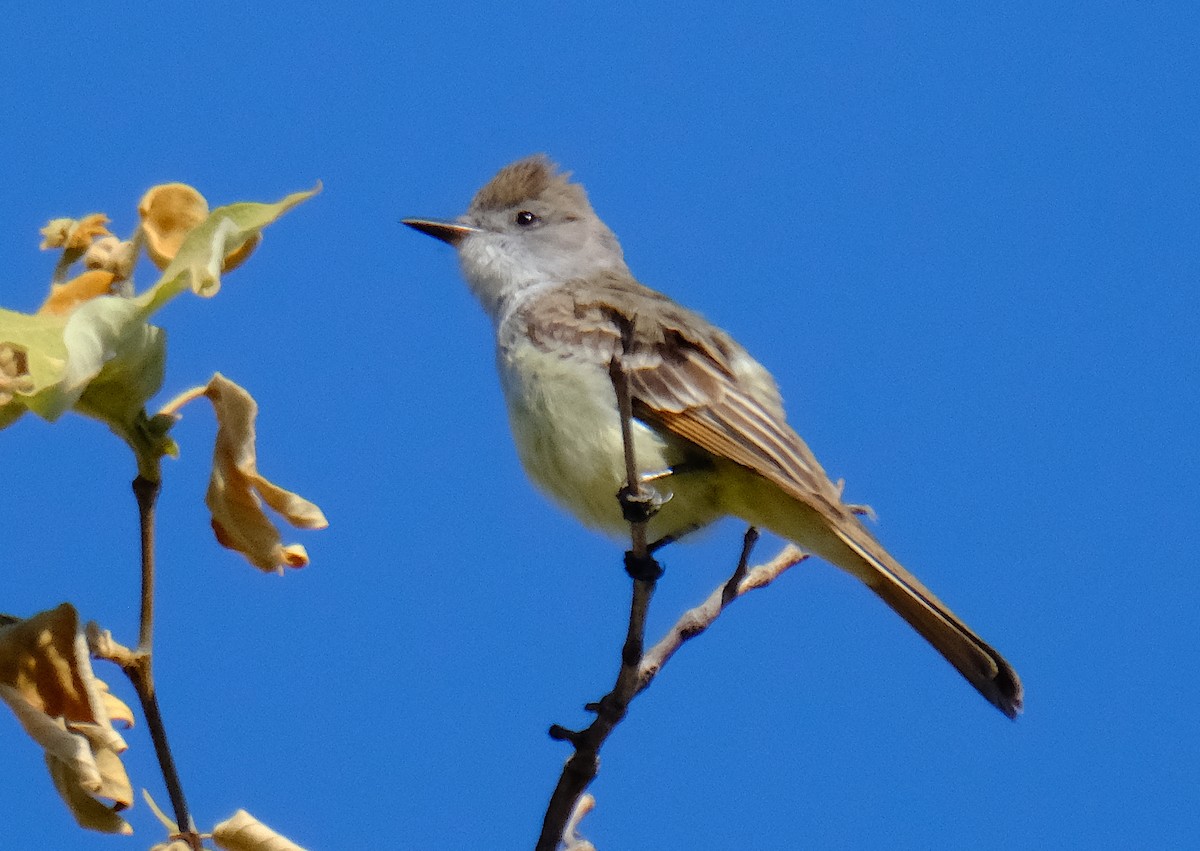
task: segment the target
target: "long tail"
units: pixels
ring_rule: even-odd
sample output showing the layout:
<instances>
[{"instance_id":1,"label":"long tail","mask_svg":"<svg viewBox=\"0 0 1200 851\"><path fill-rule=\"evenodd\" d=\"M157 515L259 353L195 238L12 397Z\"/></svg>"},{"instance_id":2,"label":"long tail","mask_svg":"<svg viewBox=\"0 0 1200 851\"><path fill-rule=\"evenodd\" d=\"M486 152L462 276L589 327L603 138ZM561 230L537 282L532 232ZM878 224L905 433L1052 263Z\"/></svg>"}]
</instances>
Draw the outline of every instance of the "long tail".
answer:
<instances>
[{"instance_id":1,"label":"long tail","mask_svg":"<svg viewBox=\"0 0 1200 851\"><path fill-rule=\"evenodd\" d=\"M856 534L835 528L837 536L860 562L851 572L863 579L866 584L935 648L990 702L1010 718L1015 718L1022 708L1023 688L1017 672L995 649L985 642L910 573L895 561L864 529ZM851 566L838 563L847 569Z\"/></svg>"},{"instance_id":2,"label":"long tail","mask_svg":"<svg viewBox=\"0 0 1200 851\"><path fill-rule=\"evenodd\" d=\"M830 518L802 501L791 498L780 500L781 490L760 478L753 486L741 491L743 510L735 513L788 539L859 578L904 619L965 677L976 690L1008 717L1015 718L1022 708L1023 690L1019 676L1005 659L974 632L928 589L891 557L862 524L848 510L843 517Z\"/></svg>"}]
</instances>

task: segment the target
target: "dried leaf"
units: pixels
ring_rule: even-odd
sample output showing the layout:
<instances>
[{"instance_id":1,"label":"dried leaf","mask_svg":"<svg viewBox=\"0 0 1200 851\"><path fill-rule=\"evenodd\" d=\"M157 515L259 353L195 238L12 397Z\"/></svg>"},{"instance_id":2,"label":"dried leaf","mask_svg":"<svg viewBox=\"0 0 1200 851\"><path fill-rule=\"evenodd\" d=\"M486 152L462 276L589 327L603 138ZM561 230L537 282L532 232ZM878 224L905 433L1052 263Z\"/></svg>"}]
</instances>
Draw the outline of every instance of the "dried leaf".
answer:
<instances>
[{"instance_id":1,"label":"dried leaf","mask_svg":"<svg viewBox=\"0 0 1200 851\"><path fill-rule=\"evenodd\" d=\"M129 807L132 802L132 787L117 752L97 741L91 741L93 735L99 732L94 725L74 725L74 729L91 742L96 775L88 778L88 783L83 782L76 762L59 758L47 750L45 754L47 765L56 788L81 826L101 832L128 835L134 831L117 813ZM112 799L113 804L109 805L98 799Z\"/></svg>"},{"instance_id":2,"label":"dried leaf","mask_svg":"<svg viewBox=\"0 0 1200 851\"><path fill-rule=\"evenodd\" d=\"M52 284L51 293L38 310L38 314L66 315L85 302L103 295L111 295L111 287L116 276L110 272L98 270L86 271L73 279L62 284Z\"/></svg>"},{"instance_id":3,"label":"dried leaf","mask_svg":"<svg viewBox=\"0 0 1200 851\"><path fill-rule=\"evenodd\" d=\"M309 561L303 546L298 545L283 546L278 528L267 517L261 505L264 501L294 526L307 529L323 529L329 524L320 509L307 500L274 484L257 472L254 423L257 412L256 402L244 389L217 373L203 391L213 404L218 422L212 474L205 501L212 514L212 525L218 541L223 545L240 552L260 570L282 573L284 567L303 568Z\"/></svg>"},{"instance_id":4,"label":"dried leaf","mask_svg":"<svg viewBox=\"0 0 1200 851\"><path fill-rule=\"evenodd\" d=\"M244 810L239 809L232 817L214 827L212 837L217 846L225 851L305 851L302 847L292 842L264 825Z\"/></svg>"},{"instance_id":5,"label":"dried leaf","mask_svg":"<svg viewBox=\"0 0 1200 851\"><path fill-rule=\"evenodd\" d=\"M39 246L41 250L46 250L65 246L69 232L75 223L74 219L63 217L50 220L40 231L43 239Z\"/></svg>"},{"instance_id":6,"label":"dried leaf","mask_svg":"<svg viewBox=\"0 0 1200 851\"><path fill-rule=\"evenodd\" d=\"M156 186L147 191L139 203L138 211L146 241L147 252L159 269L165 269L175 257L187 236L193 229L208 217L209 209L207 201L199 191L188 185L180 183L171 183Z\"/></svg>"},{"instance_id":7,"label":"dried leaf","mask_svg":"<svg viewBox=\"0 0 1200 851\"><path fill-rule=\"evenodd\" d=\"M114 813L132 804L132 790L118 755L128 747L112 725L112 717L132 720L130 708L109 693L107 686L93 675L85 641L74 608L67 604L25 620L0 626L0 697L12 710L24 729L43 749L54 783L79 823L87 828L114 833L130 833L129 826Z\"/></svg>"}]
</instances>

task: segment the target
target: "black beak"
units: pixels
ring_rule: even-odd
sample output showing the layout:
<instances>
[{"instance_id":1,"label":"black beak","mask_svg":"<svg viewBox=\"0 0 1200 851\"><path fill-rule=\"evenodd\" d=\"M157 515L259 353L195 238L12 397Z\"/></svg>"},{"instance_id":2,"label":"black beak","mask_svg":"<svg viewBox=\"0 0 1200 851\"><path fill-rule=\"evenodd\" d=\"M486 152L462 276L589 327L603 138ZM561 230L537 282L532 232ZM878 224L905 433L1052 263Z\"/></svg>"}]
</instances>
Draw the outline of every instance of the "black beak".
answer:
<instances>
[{"instance_id":1,"label":"black beak","mask_svg":"<svg viewBox=\"0 0 1200 851\"><path fill-rule=\"evenodd\" d=\"M456 246L466 236L479 230L476 228L454 222L437 220L409 218L402 220L402 223L420 232L433 237L451 245Z\"/></svg>"}]
</instances>

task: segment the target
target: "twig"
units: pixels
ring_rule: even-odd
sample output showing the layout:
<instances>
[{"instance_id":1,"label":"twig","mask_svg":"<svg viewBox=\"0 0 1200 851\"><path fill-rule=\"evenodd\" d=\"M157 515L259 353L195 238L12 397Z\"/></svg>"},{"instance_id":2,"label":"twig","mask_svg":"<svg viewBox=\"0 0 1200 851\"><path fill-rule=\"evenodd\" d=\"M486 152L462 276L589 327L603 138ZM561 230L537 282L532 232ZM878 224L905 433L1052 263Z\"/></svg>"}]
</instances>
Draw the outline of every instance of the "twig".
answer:
<instances>
[{"instance_id":1,"label":"twig","mask_svg":"<svg viewBox=\"0 0 1200 851\"><path fill-rule=\"evenodd\" d=\"M149 479L139 475L133 482L132 486L138 506L141 550L141 586L138 651L150 655L153 641L155 586L155 508L161 485L159 481Z\"/></svg>"},{"instance_id":2,"label":"twig","mask_svg":"<svg viewBox=\"0 0 1200 851\"><path fill-rule=\"evenodd\" d=\"M739 567L730 580L715 589L704 602L684 613L663 638L646 652L639 666L638 693L646 689L664 665L683 644L707 630L730 603L748 592L768 585L790 568L809 558L808 554L791 545L787 545L768 562L749 569L745 569L745 558L739 561ZM754 531L752 526L746 538Z\"/></svg>"},{"instance_id":3,"label":"twig","mask_svg":"<svg viewBox=\"0 0 1200 851\"><path fill-rule=\"evenodd\" d=\"M156 694L153 673L154 587L155 583L154 528L155 507L160 487L159 480L139 475L132 484L138 506L141 549L141 597L138 647L135 651L122 655L120 664L137 693L180 831L179 837L197 851L202 851L201 839L190 816L179 775L173 758Z\"/></svg>"}]
</instances>

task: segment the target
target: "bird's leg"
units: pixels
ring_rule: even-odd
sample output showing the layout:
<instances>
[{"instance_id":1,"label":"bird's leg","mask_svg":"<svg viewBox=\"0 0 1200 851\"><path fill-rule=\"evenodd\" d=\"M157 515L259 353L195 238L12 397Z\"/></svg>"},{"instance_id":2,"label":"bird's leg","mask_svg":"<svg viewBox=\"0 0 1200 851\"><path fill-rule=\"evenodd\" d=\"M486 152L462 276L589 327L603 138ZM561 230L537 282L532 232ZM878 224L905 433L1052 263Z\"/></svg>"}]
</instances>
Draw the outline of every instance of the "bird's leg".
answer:
<instances>
[{"instance_id":1,"label":"bird's leg","mask_svg":"<svg viewBox=\"0 0 1200 851\"><path fill-rule=\"evenodd\" d=\"M678 531L664 536L652 542L648 546L648 550L651 554L655 553L660 549L683 538L683 537L702 528L701 524L692 524Z\"/></svg>"},{"instance_id":2,"label":"bird's leg","mask_svg":"<svg viewBox=\"0 0 1200 851\"><path fill-rule=\"evenodd\" d=\"M711 467L711 463L704 459L695 458L686 460L662 469L640 474L638 478L639 484L636 495L629 486L622 487L618 493L624 519L632 523L646 523L673 497L671 492L662 493L650 484L672 477L705 470ZM662 571L653 558L654 552L698 529L700 525L693 525L665 536L647 545L647 559L638 559L631 553L626 553L626 570L635 579L649 580L652 576L656 579L661 576Z\"/></svg>"},{"instance_id":3,"label":"bird's leg","mask_svg":"<svg viewBox=\"0 0 1200 851\"><path fill-rule=\"evenodd\" d=\"M629 576L638 581L652 583L662 576L662 569L653 556L653 551L645 542L645 525L671 496L664 497L655 489L639 480L634 486L626 485L621 487L617 494L623 517L632 527L640 532L641 548L636 546L625 553L624 566Z\"/></svg>"}]
</instances>

